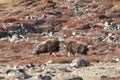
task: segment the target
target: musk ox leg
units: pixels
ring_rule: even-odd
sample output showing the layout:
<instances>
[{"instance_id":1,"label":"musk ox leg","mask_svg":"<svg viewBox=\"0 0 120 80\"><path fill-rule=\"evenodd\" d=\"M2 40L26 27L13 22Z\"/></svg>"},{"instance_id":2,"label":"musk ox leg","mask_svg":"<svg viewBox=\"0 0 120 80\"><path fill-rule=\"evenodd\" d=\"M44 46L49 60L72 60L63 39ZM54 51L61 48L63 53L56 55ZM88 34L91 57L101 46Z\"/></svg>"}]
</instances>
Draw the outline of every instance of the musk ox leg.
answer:
<instances>
[{"instance_id":1,"label":"musk ox leg","mask_svg":"<svg viewBox=\"0 0 120 80\"><path fill-rule=\"evenodd\" d=\"M72 56L70 55L75 56L75 53L68 52L68 57L70 57Z\"/></svg>"},{"instance_id":2,"label":"musk ox leg","mask_svg":"<svg viewBox=\"0 0 120 80\"><path fill-rule=\"evenodd\" d=\"M57 56L55 52L50 52L50 55L54 54L52 55Z\"/></svg>"},{"instance_id":3,"label":"musk ox leg","mask_svg":"<svg viewBox=\"0 0 120 80\"><path fill-rule=\"evenodd\" d=\"M52 52L50 52L50 55L52 55Z\"/></svg>"},{"instance_id":4,"label":"musk ox leg","mask_svg":"<svg viewBox=\"0 0 120 80\"><path fill-rule=\"evenodd\" d=\"M54 54L52 55L57 56L55 52L52 53Z\"/></svg>"},{"instance_id":5,"label":"musk ox leg","mask_svg":"<svg viewBox=\"0 0 120 80\"><path fill-rule=\"evenodd\" d=\"M68 52L68 57L71 57L71 55L74 56L74 53Z\"/></svg>"},{"instance_id":6,"label":"musk ox leg","mask_svg":"<svg viewBox=\"0 0 120 80\"><path fill-rule=\"evenodd\" d=\"M72 56L75 56L75 53L72 53Z\"/></svg>"},{"instance_id":7,"label":"musk ox leg","mask_svg":"<svg viewBox=\"0 0 120 80\"><path fill-rule=\"evenodd\" d=\"M38 51L36 50L35 50L31 53L34 55L39 55Z\"/></svg>"},{"instance_id":8,"label":"musk ox leg","mask_svg":"<svg viewBox=\"0 0 120 80\"><path fill-rule=\"evenodd\" d=\"M68 57L71 57L71 53L69 51L68 53Z\"/></svg>"}]
</instances>

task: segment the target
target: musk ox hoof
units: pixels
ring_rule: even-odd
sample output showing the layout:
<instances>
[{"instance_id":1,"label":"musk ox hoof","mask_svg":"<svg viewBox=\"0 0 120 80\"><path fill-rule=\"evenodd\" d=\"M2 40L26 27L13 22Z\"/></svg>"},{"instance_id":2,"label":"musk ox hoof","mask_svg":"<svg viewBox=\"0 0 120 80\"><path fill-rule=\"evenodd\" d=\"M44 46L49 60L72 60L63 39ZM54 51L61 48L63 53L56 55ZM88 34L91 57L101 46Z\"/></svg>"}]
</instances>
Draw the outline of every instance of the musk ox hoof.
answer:
<instances>
[{"instance_id":1,"label":"musk ox hoof","mask_svg":"<svg viewBox=\"0 0 120 80\"><path fill-rule=\"evenodd\" d=\"M32 55L39 55L36 51L32 51Z\"/></svg>"}]
</instances>

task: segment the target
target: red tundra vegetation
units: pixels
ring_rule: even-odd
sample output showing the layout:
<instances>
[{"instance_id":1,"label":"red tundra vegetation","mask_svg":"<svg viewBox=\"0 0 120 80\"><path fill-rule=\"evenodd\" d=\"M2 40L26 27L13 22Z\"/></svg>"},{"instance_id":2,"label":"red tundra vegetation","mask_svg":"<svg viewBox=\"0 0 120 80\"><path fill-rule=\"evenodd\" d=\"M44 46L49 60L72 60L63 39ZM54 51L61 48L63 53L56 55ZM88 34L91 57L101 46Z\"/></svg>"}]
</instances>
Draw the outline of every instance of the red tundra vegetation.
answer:
<instances>
[{"instance_id":1,"label":"red tundra vegetation","mask_svg":"<svg viewBox=\"0 0 120 80\"><path fill-rule=\"evenodd\" d=\"M93 62L100 61L109 61L114 57L120 56L120 41L116 42L103 41L99 41L97 37L105 36L110 33L118 34L119 36L120 30L105 30L104 28L106 27L104 23L107 21L112 20L116 24L120 26L120 15L119 13L120 9L119 0L105 0L107 1L101 0L76 0L78 1L72 0L66 0L66 2L63 0L56 0L58 1L52 0L40 0L36 1L32 0L24 1L26 0L18 0L17 2L13 2L8 4L1 4L0 7L0 36L4 33L6 33L6 29L12 26L18 26L18 27L23 23L25 23L32 27L36 29L36 33L40 32L41 33L37 34L29 32L23 37L27 38L27 41L23 41L15 43L12 43L7 40L1 40L0 43L0 63L3 64L14 64L18 64L33 63L37 64L38 63L44 63L45 61L52 60L56 62L69 62L73 59L77 57L81 57L91 61ZM32 53L37 44L33 42L35 39L39 42L38 43L48 39L52 37L58 38L62 35L61 33L62 31L65 36L65 40L70 39L74 39L80 42L84 42L88 44L89 46L88 56L82 55L78 55L68 58L67 56L67 52L64 50L60 50L62 51L58 52L59 57L50 56L49 54L42 54L39 56L33 56ZM53 36L48 37L42 36L44 35L48 36L46 35L51 31L55 32L51 35ZM73 32L79 32L74 35L73 36ZM80 2L82 1L83 3Z\"/></svg>"}]
</instances>

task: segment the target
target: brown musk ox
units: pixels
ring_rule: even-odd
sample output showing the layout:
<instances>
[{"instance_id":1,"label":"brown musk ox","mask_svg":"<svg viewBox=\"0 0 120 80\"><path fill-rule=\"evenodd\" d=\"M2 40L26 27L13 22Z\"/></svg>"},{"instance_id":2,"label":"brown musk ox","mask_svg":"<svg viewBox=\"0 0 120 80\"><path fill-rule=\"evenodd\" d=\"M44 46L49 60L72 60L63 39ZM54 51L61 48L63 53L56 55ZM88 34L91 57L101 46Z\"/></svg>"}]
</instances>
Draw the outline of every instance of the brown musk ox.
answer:
<instances>
[{"instance_id":1,"label":"brown musk ox","mask_svg":"<svg viewBox=\"0 0 120 80\"><path fill-rule=\"evenodd\" d=\"M56 39L51 39L47 40L41 43L37 46L36 47L34 51L33 52L32 51L33 55L38 55L42 53L50 53L51 56L52 54L52 53L56 56L55 52L58 52L60 48L59 44L60 46L60 44L58 40Z\"/></svg>"},{"instance_id":2,"label":"brown musk ox","mask_svg":"<svg viewBox=\"0 0 120 80\"><path fill-rule=\"evenodd\" d=\"M70 40L72 41L66 42L65 43L66 50L68 53L68 57L72 56L71 55L71 53L74 57L75 53L87 55L87 53L89 50L87 44L78 42L79 41Z\"/></svg>"}]
</instances>

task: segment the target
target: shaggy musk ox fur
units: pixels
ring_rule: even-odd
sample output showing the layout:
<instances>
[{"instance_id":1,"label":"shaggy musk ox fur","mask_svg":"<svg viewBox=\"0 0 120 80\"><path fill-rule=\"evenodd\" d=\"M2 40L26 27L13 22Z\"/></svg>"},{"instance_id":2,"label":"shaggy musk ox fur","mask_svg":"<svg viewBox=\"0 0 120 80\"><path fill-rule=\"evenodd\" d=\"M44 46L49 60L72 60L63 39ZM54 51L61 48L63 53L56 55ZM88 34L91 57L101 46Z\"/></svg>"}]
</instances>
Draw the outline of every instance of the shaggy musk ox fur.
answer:
<instances>
[{"instance_id":1,"label":"shaggy musk ox fur","mask_svg":"<svg viewBox=\"0 0 120 80\"><path fill-rule=\"evenodd\" d=\"M87 53L89 50L87 45L83 43L80 43L76 41L69 41L69 42L64 45L66 45L66 49L68 53L68 56L72 55L70 54L74 55L75 53L87 55Z\"/></svg>"},{"instance_id":2,"label":"shaggy musk ox fur","mask_svg":"<svg viewBox=\"0 0 120 80\"><path fill-rule=\"evenodd\" d=\"M52 53L54 53L54 55L55 55L54 51L55 52L59 51L60 46L59 48L59 41L56 39L50 39L46 41L45 41L37 46L35 50L34 49L33 53L35 56L36 54L39 55L41 53L45 53L49 52L51 56Z\"/></svg>"}]
</instances>

